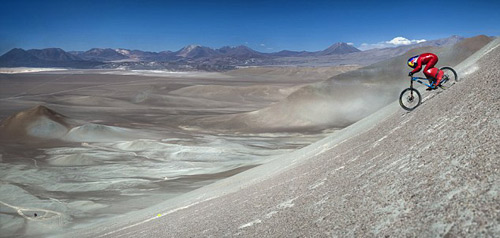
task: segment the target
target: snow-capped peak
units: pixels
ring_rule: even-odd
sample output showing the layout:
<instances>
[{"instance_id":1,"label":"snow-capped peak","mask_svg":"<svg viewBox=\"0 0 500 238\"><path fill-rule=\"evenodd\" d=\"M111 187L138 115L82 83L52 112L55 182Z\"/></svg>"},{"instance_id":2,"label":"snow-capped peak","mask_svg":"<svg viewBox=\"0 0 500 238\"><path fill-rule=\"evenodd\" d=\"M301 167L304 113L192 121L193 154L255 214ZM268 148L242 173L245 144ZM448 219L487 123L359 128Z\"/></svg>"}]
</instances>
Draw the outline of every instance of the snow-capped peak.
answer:
<instances>
[{"instance_id":1,"label":"snow-capped peak","mask_svg":"<svg viewBox=\"0 0 500 238\"><path fill-rule=\"evenodd\" d=\"M128 55L126 56L130 55L130 51L125 49L115 49L116 52L121 54L124 55Z\"/></svg>"},{"instance_id":2,"label":"snow-capped peak","mask_svg":"<svg viewBox=\"0 0 500 238\"><path fill-rule=\"evenodd\" d=\"M195 49L196 48L200 47L200 45L189 45L185 47L184 46L183 51L185 51L189 52Z\"/></svg>"}]
</instances>

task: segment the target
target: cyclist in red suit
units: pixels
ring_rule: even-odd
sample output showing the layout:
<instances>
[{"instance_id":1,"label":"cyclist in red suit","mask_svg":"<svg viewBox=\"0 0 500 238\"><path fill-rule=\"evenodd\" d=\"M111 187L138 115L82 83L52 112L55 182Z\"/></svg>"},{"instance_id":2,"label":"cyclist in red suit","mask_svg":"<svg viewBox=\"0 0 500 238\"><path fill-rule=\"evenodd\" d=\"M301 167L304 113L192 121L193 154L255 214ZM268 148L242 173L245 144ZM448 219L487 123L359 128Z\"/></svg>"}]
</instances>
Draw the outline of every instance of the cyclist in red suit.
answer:
<instances>
[{"instance_id":1,"label":"cyclist in red suit","mask_svg":"<svg viewBox=\"0 0 500 238\"><path fill-rule=\"evenodd\" d=\"M430 81L431 85L435 88L440 84L442 77L444 73L443 71L437 68L433 68L438 61L438 56L432 53L426 53L412 57L408 61L408 65L415 69L408 74L411 76L415 73L420 72L422 65L426 65L423 72Z\"/></svg>"}]
</instances>

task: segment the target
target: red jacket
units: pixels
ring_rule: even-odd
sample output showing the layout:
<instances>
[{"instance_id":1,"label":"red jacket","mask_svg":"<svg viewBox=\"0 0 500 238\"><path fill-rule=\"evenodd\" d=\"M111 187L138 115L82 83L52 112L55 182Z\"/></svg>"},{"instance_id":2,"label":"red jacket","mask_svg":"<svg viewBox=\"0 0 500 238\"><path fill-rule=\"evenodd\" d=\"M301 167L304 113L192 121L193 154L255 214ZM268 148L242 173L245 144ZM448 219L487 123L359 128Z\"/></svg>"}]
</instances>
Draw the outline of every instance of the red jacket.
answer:
<instances>
[{"instance_id":1,"label":"red jacket","mask_svg":"<svg viewBox=\"0 0 500 238\"><path fill-rule=\"evenodd\" d=\"M424 73L427 74L428 70L434 67L434 65L438 62L438 58L437 55L430 53L426 53L419 55L419 56L417 60L417 64L412 73L415 73L420 71L422 67L422 65L426 65L425 70L424 68Z\"/></svg>"}]
</instances>

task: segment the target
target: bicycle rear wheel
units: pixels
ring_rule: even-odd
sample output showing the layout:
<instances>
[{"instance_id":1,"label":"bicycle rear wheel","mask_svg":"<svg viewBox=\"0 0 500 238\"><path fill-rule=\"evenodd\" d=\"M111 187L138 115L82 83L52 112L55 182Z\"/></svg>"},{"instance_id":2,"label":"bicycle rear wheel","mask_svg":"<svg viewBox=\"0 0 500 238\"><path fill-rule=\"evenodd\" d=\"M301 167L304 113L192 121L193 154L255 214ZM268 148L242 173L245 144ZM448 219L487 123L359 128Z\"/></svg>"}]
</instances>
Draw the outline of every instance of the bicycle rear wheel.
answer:
<instances>
[{"instance_id":1,"label":"bicycle rear wheel","mask_svg":"<svg viewBox=\"0 0 500 238\"><path fill-rule=\"evenodd\" d=\"M454 83L459 81L456 71L453 68L449 67L443 67L439 69L442 70L444 72L442 80L440 84L442 85L440 86L448 86Z\"/></svg>"},{"instance_id":2,"label":"bicycle rear wheel","mask_svg":"<svg viewBox=\"0 0 500 238\"><path fill-rule=\"evenodd\" d=\"M417 90L413 88L408 88L404 90L403 90L400 95L399 102L402 108L406 110L411 111L413 110L420 105L422 98L418 90Z\"/></svg>"}]
</instances>

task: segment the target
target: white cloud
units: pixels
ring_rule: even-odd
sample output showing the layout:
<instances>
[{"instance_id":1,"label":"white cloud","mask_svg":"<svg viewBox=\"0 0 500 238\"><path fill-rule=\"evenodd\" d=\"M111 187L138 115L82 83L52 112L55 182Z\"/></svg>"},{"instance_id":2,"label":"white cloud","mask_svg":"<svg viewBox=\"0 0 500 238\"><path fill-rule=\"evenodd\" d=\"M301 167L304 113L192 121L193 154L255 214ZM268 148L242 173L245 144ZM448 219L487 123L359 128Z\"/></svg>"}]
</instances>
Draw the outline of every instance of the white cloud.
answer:
<instances>
[{"instance_id":1,"label":"white cloud","mask_svg":"<svg viewBox=\"0 0 500 238\"><path fill-rule=\"evenodd\" d=\"M396 37L389 41L385 41L372 44L366 43L362 43L358 48L361 50L366 50L378 48L382 48L395 47L403 45L408 45L420 43L427 41L424 39L416 40L412 40L399 36L400 37Z\"/></svg>"},{"instance_id":2,"label":"white cloud","mask_svg":"<svg viewBox=\"0 0 500 238\"><path fill-rule=\"evenodd\" d=\"M263 43L260 44L261 47L265 47L266 45Z\"/></svg>"},{"instance_id":3,"label":"white cloud","mask_svg":"<svg viewBox=\"0 0 500 238\"><path fill-rule=\"evenodd\" d=\"M425 39L419 40L410 40L403 37L396 37L393 39L384 43L387 43L392 44L397 46L402 45L408 45L418 43L424 42L426 41Z\"/></svg>"},{"instance_id":4,"label":"white cloud","mask_svg":"<svg viewBox=\"0 0 500 238\"><path fill-rule=\"evenodd\" d=\"M354 44L355 43L349 42L348 41L347 45L353 46Z\"/></svg>"}]
</instances>

